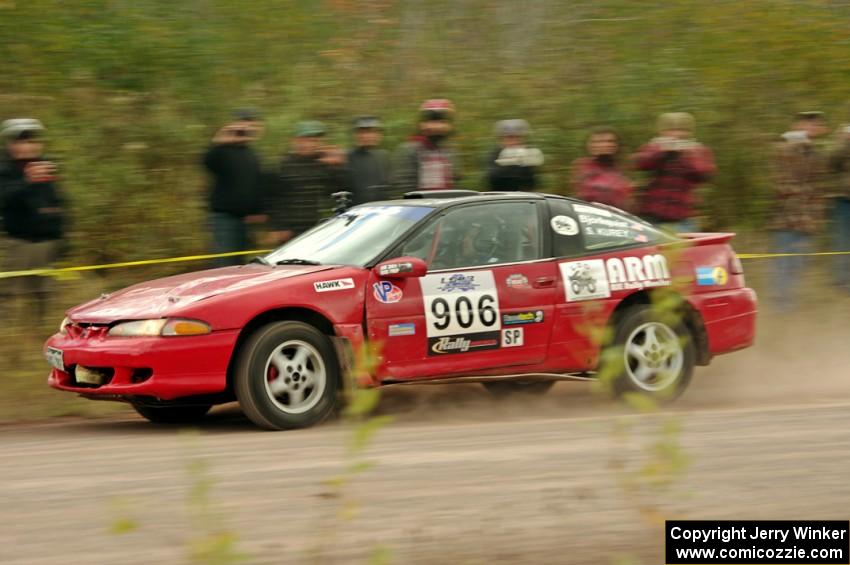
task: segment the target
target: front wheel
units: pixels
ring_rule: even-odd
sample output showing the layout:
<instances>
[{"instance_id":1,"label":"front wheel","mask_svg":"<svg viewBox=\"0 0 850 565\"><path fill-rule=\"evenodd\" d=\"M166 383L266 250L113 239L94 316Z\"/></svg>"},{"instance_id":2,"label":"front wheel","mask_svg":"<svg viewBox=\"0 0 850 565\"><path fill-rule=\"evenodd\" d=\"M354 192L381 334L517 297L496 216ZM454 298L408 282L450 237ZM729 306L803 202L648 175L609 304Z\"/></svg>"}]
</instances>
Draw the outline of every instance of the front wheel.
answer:
<instances>
[{"instance_id":1,"label":"front wheel","mask_svg":"<svg viewBox=\"0 0 850 565\"><path fill-rule=\"evenodd\" d=\"M610 380L615 394L637 393L663 400L670 400L679 396L689 384L695 364L695 350L692 336L682 320L671 319L647 305L630 308L623 316L615 329L613 342L603 350L598 375L603 380Z\"/></svg>"},{"instance_id":2,"label":"front wheel","mask_svg":"<svg viewBox=\"0 0 850 565\"><path fill-rule=\"evenodd\" d=\"M235 393L243 411L252 422L266 429L277 430L309 427L326 419L335 410L340 386L340 372L338 360L332 344L328 337L310 325L295 321L273 322L257 330L244 344L238 354L235 377Z\"/></svg>"},{"instance_id":3,"label":"front wheel","mask_svg":"<svg viewBox=\"0 0 850 565\"><path fill-rule=\"evenodd\" d=\"M211 405L159 406L153 406L133 403L133 407L137 413L153 423L164 424L185 424L197 422L203 419L207 412L211 409Z\"/></svg>"}]
</instances>

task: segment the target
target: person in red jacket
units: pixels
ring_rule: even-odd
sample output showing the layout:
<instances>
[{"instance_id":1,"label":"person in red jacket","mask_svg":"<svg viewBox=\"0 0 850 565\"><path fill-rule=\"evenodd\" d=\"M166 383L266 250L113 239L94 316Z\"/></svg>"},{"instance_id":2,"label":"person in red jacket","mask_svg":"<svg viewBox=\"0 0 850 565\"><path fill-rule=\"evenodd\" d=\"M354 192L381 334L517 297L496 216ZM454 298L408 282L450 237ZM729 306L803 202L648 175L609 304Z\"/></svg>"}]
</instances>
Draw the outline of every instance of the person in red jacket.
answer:
<instances>
[{"instance_id":1,"label":"person in red jacket","mask_svg":"<svg viewBox=\"0 0 850 565\"><path fill-rule=\"evenodd\" d=\"M635 168L651 173L652 178L640 196L638 204L639 214L647 220L660 224L675 232L687 232L698 230L693 219L698 201L696 188L712 177L716 170L712 150L693 139L694 119L690 114L682 112L662 114L658 121L659 135L641 148L634 156Z\"/></svg>"},{"instance_id":2,"label":"person in red jacket","mask_svg":"<svg viewBox=\"0 0 850 565\"><path fill-rule=\"evenodd\" d=\"M623 172L619 162L621 145L619 135L613 127L601 126L590 131L585 144L587 155L572 162L571 183L577 197L583 200L607 204L625 210L630 210L632 206L633 183Z\"/></svg>"}]
</instances>

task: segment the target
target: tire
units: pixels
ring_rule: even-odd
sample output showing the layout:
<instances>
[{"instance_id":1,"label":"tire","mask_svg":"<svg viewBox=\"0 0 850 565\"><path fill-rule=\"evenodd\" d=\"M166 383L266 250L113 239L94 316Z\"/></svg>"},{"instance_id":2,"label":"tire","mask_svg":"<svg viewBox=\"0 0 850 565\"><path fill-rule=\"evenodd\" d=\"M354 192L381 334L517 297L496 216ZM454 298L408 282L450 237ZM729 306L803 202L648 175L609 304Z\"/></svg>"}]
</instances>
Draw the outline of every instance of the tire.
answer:
<instances>
[{"instance_id":1,"label":"tire","mask_svg":"<svg viewBox=\"0 0 850 565\"><path fill-rule=\"evenodd\" d=\"M596 288L595 281L591 280L586 283L586 285L588 292L592 294L596 292Z\"/></svg>"},{"instance_id":2,"label":"tire","mask_svg":"<svg viewBox=\"0 0 850 565\"><path fill-rule=\"evenodd\" d=\"M304 428L320 423L333 413L337 404L341 382L339 362L330 339L313 326L297 321L272 322L253 333L239 350L234 378L236 396L245 415L258 426L271 430Z\"/></svg>"},{"instance_id":3,"label":"tire","mask_svg":"<svg viewBox=\"0 0 850 565\"><path fill-rule=\"evenodd\" d=\"M540 396L548 392L556 382L555 381L534 381L530 382L510 381L494 381L481 383L494 397L505 397L511 395L520 394Z\"/></svg>"},{"instance_id":4,"label":"tire","mask_svg":"<svg viewBox=\"0 0 850 565\"><path fill-rule=\"evenodd\" d=\"M571 287L574 294L579 294L582 288L578 280L572 280L571 283Z\"/></svg>"},{"instance_id":5,"label":"tire","mask_svg":"<svg viewBox=\"0 0 850 565\"><path fill-rule=\"evenodd\" d=\"M133 403L133 407L137 413L151 422L159 424L184 424L200 422L211 408L211 405L197 405L153 406L137 404Z\"/></svg>"},{"instance_id":6,"label":"tire","mask_svg":"<svg viewBox=\"0 0 850 565\"><path fill-rule=\"evenodd\" d=\"M693 338L682 320L672 321L646 304L627 309L615 329L613 340L602 352L598 374L601 379L610 379L613 392L618 396L637 393L662 401L674 400L686 389L691 379L695 364L695 350Z\"/></svg>"}]
</instances>

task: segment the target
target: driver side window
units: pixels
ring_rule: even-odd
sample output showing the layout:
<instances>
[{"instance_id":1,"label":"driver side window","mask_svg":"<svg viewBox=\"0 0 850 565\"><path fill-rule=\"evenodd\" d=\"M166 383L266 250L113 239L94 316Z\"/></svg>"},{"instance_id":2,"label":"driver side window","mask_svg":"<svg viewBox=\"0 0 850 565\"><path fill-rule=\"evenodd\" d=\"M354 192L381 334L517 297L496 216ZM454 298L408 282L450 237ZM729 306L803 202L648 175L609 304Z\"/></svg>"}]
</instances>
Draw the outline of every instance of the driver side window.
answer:
<instances>
[{"instance_id":1,"label":"driver side window","mask_svg":"<svg viewBox=\"0 0 850 565\"><path fill-rule=\"evenodd\" d=\"M429 263L429 270L441 270L509 263L538 259L540 255L540 242L537 207L534 203L513 201L467 206L452 209L434 221L405 244L401 250L401 255L418 257Z\"/></svg>"}]
</instances>

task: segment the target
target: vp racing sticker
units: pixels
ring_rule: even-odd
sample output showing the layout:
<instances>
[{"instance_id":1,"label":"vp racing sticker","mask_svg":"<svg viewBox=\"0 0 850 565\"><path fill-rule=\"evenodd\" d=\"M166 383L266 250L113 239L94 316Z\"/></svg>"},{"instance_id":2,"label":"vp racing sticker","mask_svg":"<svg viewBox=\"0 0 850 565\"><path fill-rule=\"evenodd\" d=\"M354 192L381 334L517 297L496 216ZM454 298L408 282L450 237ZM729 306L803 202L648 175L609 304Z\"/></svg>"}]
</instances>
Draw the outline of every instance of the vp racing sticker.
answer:
<instances>
[{"instance_id":1,"label":"vp racing sticker","mask_svg":"<svg viewBox=\"0 0 850 565\"><path fill-rule=\"evenodd\" d=\"M380 281L373 284L373 295L379 302L386 303L395 303L400 301L404 295L400 288L388 281Z\"/></svg>"},{"instance_id":2,"label":"vp racing sticker","mask_svg":"<svg viewBox=\"0 0 850 565\"><path fill-rule=\"evenodd\" d=\"M439 274L427 275L421 279L428 345L428 355L438 355L499 348L501 339L501 322L498 293L492 271L474 271L448 274Z\"/></svg>"}]
</instances>

